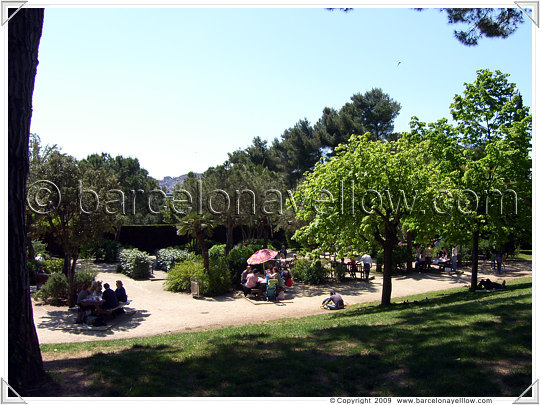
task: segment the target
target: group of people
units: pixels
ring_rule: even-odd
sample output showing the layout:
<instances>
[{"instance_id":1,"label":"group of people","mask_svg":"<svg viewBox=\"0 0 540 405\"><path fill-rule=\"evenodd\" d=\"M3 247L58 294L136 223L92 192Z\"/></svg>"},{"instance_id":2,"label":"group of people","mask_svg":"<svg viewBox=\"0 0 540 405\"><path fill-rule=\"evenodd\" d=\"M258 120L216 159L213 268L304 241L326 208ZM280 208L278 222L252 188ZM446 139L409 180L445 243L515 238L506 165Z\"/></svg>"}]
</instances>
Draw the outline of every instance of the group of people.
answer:
<instances>
[{"instance_id":1,"label":"group of people","mask_svg":"<svg viewBox=\"0 0 540 405\"><path fill-rule=\"evenodd\" d=\"M244 294L244 296L251 293L254 288L262 292L266 291L269 280L276 279L277 283L275 294L278 299L282 299L286 286L292 286L292 277L288 269L276 266L272 263L270 263L264 273L264 277L261 277L261 273L257 270L255 270L249 264L241 274L241 278L240 280Z\"/></svg>"},{"instance_id":2,"label":"group of people","mask_svg":"<svg viewBox=\"0 0 540 405\"><path fill-rule=\"evenodd\" d=\"M116 290L112 290L107 282L103 284L104 291L102 293L101 283L96 281L83 284L82 288L77 297L78 315L76 323L85 323L87 316L91 313L95 313L97 306L104 310L117 309L113 311L113 315L117 315L125 311L121 308L116 308L122 303L127 303L127 296L126 291L121 280L116 280Z\"/></svg>"},{"instance_id":3,"label":"group of people","mask_svg":"<svg viewBox=\"0 0 540 405\"><path fill-rule=\"evenodd\" d=\"M451 261L452 267L452 271L457 272L457 264L458 250L455 246L451 248L450 259L449 254L445 247L443 246L434 259L434 250L433 245L428 245L426 249L419 247L417 249L415 261L415 270L430 269L431 263L437 263L439 264ZM432 260L436 259L436 261Z\"/></svg>"},{"instance_id":4,"label":"group of people","mask_svg":"<svg viewBox=\"0 0 540 405\"><path fill-rule=\"evenodd\" d=\"M355 257L351 257L349 261L351 268L350 270L353 275L357 272L358 268L358 264L363 264L364 276L365 280L369 282L369 277L371 266L373 263L372 257L366 253L361 256L357 263ZM344 259L345 258L341 258L341 264L343 265L345 264Z\"/></svg>"}]
</instances>

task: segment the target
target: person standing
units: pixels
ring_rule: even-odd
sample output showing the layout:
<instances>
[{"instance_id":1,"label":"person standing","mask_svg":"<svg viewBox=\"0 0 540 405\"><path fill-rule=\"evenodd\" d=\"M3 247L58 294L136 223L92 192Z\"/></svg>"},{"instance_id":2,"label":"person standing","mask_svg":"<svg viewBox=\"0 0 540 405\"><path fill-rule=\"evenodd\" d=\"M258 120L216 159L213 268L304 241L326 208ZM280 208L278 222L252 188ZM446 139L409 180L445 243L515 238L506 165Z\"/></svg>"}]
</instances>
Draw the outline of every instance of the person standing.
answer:
<instances>
[{"instance_id":1,"label":"person standing","mask_svg":"<svg viewBox=\"0 0 540 405\"><path fill-rule=\"evenodd\" d=\"M360 261L363 262L364 266L364 270L365 278L366 281L369 281L369 278L370 268L373 262L372 263L372 259L370 255L366 253L361 257Z\"/></svg>"},{"instance_id":2,"label":"person standing","mask_svg":"<svg viewBox=\"0 0 540 405\"><path fill-rule=\"evenodd\" d=\"M496 255L497 271L498 274L501 274L501 270L503 259L503 253L500 251L498 251Z\"/></svg>"},{"instance_id":3,"label":"person standing","mask_svg":"<svg viewBox=\"0 0 540 405\"><path fill-rule=\"evenodd\" d=\"M456 246L452 247L451 259L452 263L452 268L454 272L457 272L457 261L458 251Z\"/></svg>"}]
</instances>

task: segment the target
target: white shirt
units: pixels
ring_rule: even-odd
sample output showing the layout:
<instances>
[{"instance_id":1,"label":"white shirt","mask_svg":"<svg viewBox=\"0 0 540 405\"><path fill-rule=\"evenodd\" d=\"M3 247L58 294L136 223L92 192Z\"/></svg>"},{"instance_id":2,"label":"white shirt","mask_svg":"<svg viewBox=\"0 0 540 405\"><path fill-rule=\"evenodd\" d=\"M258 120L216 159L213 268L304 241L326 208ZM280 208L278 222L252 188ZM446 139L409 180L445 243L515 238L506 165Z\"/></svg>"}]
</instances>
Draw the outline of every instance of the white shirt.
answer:
<instances>
[{"instance_id":1,"label":"white shirt","mask_svg":"<svg viewBox=\"0 0 540 405\"><path fill-rule=\"evenodd\" d=\"M371 265L373 263L372 260L371 256L367 254L366 254L362 256L360 260L361 262L366 263Z\"/></svg>"},{"instance_id":2,"label":"white shirt","mask_svg":"<svg viewBox=\"0 0 540 405\"><path fill-rule=\"evenodd\" d=\"M454 247L452 249L452 256L458 257L457 256L458 254L457 249L458 248Z\"/></svg>"}]
</instances>

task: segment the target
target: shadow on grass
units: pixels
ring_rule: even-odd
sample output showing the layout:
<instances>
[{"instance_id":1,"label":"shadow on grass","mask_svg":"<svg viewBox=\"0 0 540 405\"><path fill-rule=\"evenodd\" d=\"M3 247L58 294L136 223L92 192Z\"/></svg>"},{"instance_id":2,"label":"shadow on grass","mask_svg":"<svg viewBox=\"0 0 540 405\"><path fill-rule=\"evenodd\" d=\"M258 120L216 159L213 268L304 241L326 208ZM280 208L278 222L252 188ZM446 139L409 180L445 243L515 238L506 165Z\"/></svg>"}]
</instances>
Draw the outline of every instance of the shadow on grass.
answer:
<instances>
[{"instance_id":1,"label":"shadow on grass","mask_svg":"<svg viewBox=\"0 0 540 405\"><path fill-rule=\"evenodd\" d=\"M96 395L119 396L445 396L519 396L530 384L532 376L531 282L513 285L504 295L479 295L463 291L432 299L429 303L408 306L394 305L388 308L371 307L348 310L301 323L288 322L278 325L231 328L232 334L220 333L200 336L194 347L175 335L175 344L144 345L138 344L114 353L98 353L84 359L46 361L46 369L68 368L71 361L84 368L87 381L95 390Z\"/></svg>"}]
</instances>

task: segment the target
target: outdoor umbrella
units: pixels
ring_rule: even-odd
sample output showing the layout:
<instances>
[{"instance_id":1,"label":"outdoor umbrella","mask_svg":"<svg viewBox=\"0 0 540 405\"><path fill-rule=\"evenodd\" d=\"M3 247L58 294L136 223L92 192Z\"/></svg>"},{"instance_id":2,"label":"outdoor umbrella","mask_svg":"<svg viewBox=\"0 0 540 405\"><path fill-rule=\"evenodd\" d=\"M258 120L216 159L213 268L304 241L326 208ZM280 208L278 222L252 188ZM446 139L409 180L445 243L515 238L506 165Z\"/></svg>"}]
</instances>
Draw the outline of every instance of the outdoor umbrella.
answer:
<instances>
[{"instance_id":1,"label":"outdoor umbrella","mask_svg":"<svg viewBox=\"0 0 540 405\"><path fill-rule=\"evenodd\" d=\"M279 252L273 250L267 249L263 249L256 252L247 259L247 263L251 265L259 264L264 263L271 259L275 258L275 257L278 253Z\"/></svg>"}]
</instances>

